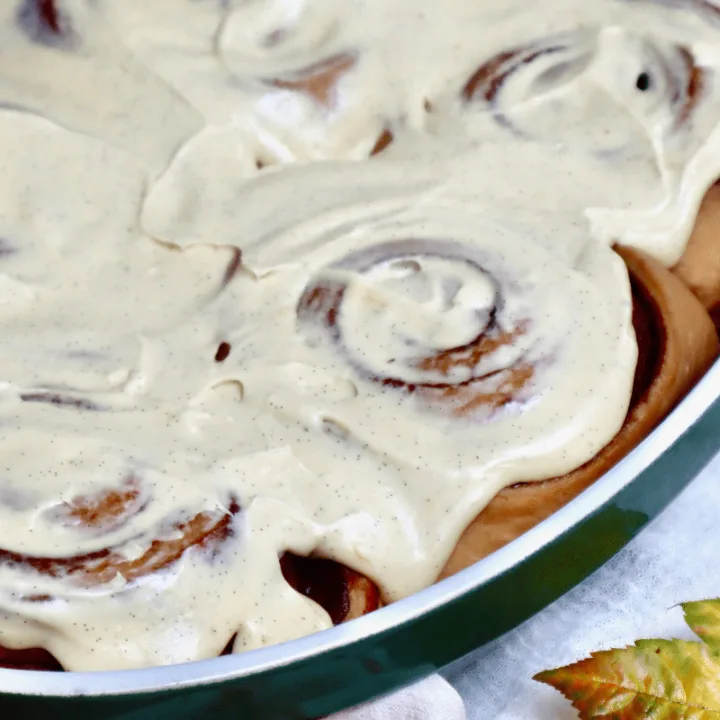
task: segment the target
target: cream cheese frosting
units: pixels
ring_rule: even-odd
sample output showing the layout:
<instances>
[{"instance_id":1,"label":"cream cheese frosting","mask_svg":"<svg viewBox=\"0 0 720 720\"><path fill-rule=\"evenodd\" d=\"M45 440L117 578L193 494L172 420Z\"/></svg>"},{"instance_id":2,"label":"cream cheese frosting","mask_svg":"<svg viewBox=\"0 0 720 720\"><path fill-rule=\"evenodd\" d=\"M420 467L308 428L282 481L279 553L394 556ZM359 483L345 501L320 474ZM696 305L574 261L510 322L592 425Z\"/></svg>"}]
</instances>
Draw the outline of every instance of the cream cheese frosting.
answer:
<instances>
[{"instance_id":1,"label":"cream cheese frosting","mask_svg":"<svg viewBox=\"0 0 720 720\"><path fill-rule=\"evenodd\" d=\"M564 474L591 459L621 428L629 404L637 355L628 272L611 244L635 245L670 266L682 255L703 193L720 171L720 6L708 1L553 0L527 11L525 0L241 0L65 0L54 5L25 0L0 7L0 459L0 645L47 648L68 670L101 670L175 663L216 656L233 637L236 652L330 628L329 614L286 584L277 558L287 550L335 559L373 579L390 602L432 584L467 523L506 485ZM157 540L177 537L196 522L213 532L159 571L138 577L125 569ZM103 523L80 523L77 508L111 492L126 498L122 512Z\"/></svg>"}]
</instances>

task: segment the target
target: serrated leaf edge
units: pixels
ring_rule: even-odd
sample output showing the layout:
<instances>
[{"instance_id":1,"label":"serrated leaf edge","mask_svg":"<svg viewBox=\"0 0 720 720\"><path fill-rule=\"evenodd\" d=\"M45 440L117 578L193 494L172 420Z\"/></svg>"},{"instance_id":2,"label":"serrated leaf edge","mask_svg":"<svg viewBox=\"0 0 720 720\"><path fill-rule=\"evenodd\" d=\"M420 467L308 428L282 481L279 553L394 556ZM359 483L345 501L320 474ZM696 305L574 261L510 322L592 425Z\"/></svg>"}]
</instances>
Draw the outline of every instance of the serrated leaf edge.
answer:
<instances>
[{"instance_id":1,"label":"serrated leaf edge","mask_svg":"<svg viewBox=\"0 0 720 720\"><path fill-rule=\"evenodd\" d=\"M626 688L621 685L605 681L597 681L597 686L618 688L632 694L633 698L646 699L663 705L670 709L675 708L680 713L669 717L684 717L687 710L704 712L706 720L720 720L720 711L697 705L683 704L667 698ZM552 687L564 696L580 714L581 720L611 720L617 717L622 717L615 711L602 711L589 714L569 695L552 683L542 678L542 675L555 673L557 670L550 670L535 674L532 679ZM565 668L557 668L561 670Z\"/></svg>"}]
</instances>

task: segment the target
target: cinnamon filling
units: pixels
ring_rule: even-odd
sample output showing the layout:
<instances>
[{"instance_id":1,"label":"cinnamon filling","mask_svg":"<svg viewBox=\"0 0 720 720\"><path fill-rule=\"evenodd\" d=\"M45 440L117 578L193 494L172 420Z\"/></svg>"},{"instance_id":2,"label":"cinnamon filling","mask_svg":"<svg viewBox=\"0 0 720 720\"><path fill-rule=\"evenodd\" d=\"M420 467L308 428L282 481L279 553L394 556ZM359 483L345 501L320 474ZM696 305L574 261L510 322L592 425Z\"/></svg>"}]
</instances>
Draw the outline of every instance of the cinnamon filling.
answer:
<instances>
[{"instance_id":1,"label":"cinnamon filling","mask_svg":"<svg viewBox=\"0 0 720 720\"><path fill-rule=\"evenodd\" d=\"M288 583L298 592L313 600L327 612L335 625L361 616L379 608L379 589L366 577L336 562L320 558L299 556L291 553L285 553L280 560L282 572Z\"/></svg>"},{"instance_id":2,"label":"cinnamon filling","mask_svg":"<svg viewBox=\"0 0 720 720\"><path fill-rule=\"evenodd\" d=\"M378 139L372 151L371 152L371 156L379 155L392 144L394 137L390 130L386 129L382 133Z\"/></svg>"},{"instance_id":3,"label":"cinnamon filling","mask_svg":"<svg viewBox=\"0 0 720 720\"><path fill-rule=\"evenodd\" d=\"M14 568L25 567L54 578L73 577L84 585L93 586L111 582L117 575L129 583L168 567L177 560L188 550L194 547L206 550L212 550L233 534L232 518L240 512L240 507L234 499L230 504L226 513L200 513L184 522L174 523L166 528L167 538L159 537L152 541L148 549L135 559L128 560L111 548L67 558L35 557L0 548L0 562ZM119 516L128 512L128 507L137 499L133 492L121 493L110 491L101 499L96 497L91 505L85 500L86 505L75 513L84 514L87 526L94 527L111 522Z\"/></svg>"},{"instance_id":4,"label":"cinnamon filling","mask_svg":"<svg viewBox=\"0 0 720 720\"><path fill-rule=\"evenodd\" d=\"M352 70L356 63L354 56L350 54L339 54L300 71L293 78L275 78L266 82L276 88L291 90L303 93L313 98L322 105L326 107L333 107L337 85L343 75Z\"/></svg>"}]
</instances>

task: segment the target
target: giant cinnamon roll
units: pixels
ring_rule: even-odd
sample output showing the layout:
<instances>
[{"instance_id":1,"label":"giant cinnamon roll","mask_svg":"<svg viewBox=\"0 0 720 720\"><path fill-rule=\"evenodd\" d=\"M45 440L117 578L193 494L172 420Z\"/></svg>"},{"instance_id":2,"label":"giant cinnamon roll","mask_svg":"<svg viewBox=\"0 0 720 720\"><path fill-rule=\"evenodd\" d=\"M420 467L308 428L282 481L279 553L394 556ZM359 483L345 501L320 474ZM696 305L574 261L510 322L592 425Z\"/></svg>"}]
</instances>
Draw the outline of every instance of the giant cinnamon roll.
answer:
<instances>
[{"instance_id":1,"label":"giant cinnamon roll","mask_svg":"<svg viewBox=\"0 0 720 720\"><path fill-rule=\"evenodd\" d=\"M720 107L717 58L700 43L693 45L691 34L679 32L677 45L629 30L586 27L579 31L562 33L505 49L482 63L465 84L461 94L468 113L483 109L503 131L529 143L556 144L575 152L587 152L599 161L599 173L606 162L618 179L632 177L644 166L656 168L636 184L663 186L663 191L639 202L631 197L624 185L621 199L608 194L583 201L595 234L611 242L618 241L647 252L675 270L710 310L718 303L720 263L715 238L705 228L712 223L714 190L700 203L706 190L717 178L717 117ZM704 21L716 21L718 9L710 3L681 1L661 4L696 12ZM583 119L593 112L592 125ZM640 8L645 3L632 0L632 4Z\"/></svg>"},{"instance_id":2,"label":"giant cinnamon roll","mask_svg":"<svg viewBox=\"0 0 720 720\"><path fill-rule=\"evenodd\" d=\"M440 577L450 575L468 566L519 536L565 504L632 450L664 417L717 357L719 345L711 320L695 297L662 265L640 252L624 248L617 248L629 268L633 291L633 320L639 346L639 360L636 367L632 401L624 424L612 441L589 462L561 477L540 482L519 484L500 492L468 527L456 546Z\"/></svg>"},{"instance_id":3,"label":"giant cinnamon roll","mask_svg":"<svg viewBox=\"0 0 720 720\"><path fill-rule=\"evenodd\" d=\"M708 311L717 301L715 193L711 190L691 233L702 195L720 171L718 55L713 3L555 0L527 14L522 0L480 3L469 0L181 2L174 0L15 0L0 9L0 453L0 664L23 668L102 670L185 662L277 643L352 620L471 564L526 531L587 487L654 428L718 356L718 342Z\"/></svg>"}]
</instances>

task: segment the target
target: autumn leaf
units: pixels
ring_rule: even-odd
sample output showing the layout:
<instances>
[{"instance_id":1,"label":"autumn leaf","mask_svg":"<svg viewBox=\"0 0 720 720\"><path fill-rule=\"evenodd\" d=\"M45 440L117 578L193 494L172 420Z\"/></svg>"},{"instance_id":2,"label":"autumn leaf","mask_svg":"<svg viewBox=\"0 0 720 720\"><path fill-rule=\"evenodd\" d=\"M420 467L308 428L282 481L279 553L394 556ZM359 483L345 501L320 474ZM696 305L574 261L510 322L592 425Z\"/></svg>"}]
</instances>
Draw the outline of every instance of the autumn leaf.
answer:
<instances>
[{"instance_id":1,"label":"autumn leaf","mask_svg":"<svg viewBox=\"0 0 720 720\"><path fill-rule=\"evenodd\" d=\"M678 640L641 640L629 647L594 653L589 658L568 666L539 673L534 679L552 686L564 694L578 711L582 720L720 720L720 604L720 600L709 600L682 605L688 625L703 639L703 643Z\"/></svg>"},{"instance_id":2,"label":"autumn leaf","mask_svg":"<svg viewBox=\"0 0 720 720\"><path fill-rule=\"evenodd\" d=\"M711 600L686 603L682 605L686 621L690 628L708 645L716 652L720 651L720 600Z\"/></svg>"}]
</instances>

